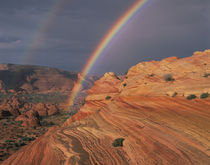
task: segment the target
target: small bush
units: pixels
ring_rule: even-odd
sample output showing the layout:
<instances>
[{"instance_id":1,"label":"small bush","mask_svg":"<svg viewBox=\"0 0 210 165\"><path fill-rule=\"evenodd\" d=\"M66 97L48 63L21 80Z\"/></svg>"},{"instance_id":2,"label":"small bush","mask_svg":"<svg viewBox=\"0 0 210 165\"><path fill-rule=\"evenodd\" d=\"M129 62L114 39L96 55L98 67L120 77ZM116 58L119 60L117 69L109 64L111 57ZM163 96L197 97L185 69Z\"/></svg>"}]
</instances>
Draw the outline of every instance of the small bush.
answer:
<instances>
[{"instance_id":1,"label":"small bush","mask_svg":"<svg viewBox=\"0 0 210 165\"><path fill-rule=\"evenodd\" d=\"M69 113L70 116L73 116L78 112L75 110L71 111ZM68 116L67 120L69 118Z\"/></svg>"},{"instance_id":2,"label":"small bush","mask_svg":"<svg viewBox=\"0 0 210 165\"><path fill-rule=\"evenodd\" d=\"M154 77L155 74L153 72L151 75L150 73L148 77Z\"/></svg>"},{"instance_id":3,"label":"small bush","mask_svg":"<svg viewBox=\"0 0 210 165\"><path fill-rule=\"evenodd\" d=\"M106 100L110 100L111 98L111 96L106 96Z\"/></svg>"},{"instance_id":4,"label":"small bush","mask_svg":"<svg viewBox=\"0 0 210 165\"><path fill-rule=\"evenodd\" d=\"M14 143L15 148L16 147L18 147L21 146L17 143Z\"/></svg>"},{"instance_id":5,"label":"small bush","mask_svg":"<svg viewBox=\"0 0 210 165\"><path fill-rule=\"evenodd\" d=\"M165 77L164 78L166 82L170 81L174 81L175 80L172 76L171 74L167 74L163 76Z\"/></svg>"},{"instance_id":6,"label":"small bush","mask_svg":"<svg viewBox=\"0 0 210 165\"><path fill-rule=\"evenodd\" d=\"M210 76L210 73L204 73L203 77L209 78L207 77Z\"/></svg>"},{"instance_id":7,"label":"small bush","mask_svg":"<svg viewBox=\"0 0 210 165\"><path fill-rule=\"evenodd\" d=\"M174 92L172 96L172 97L176 97L178 93L176 92Z\"/></svg>"},{"instance_id":8,"label":"small bush","mask_svg":"<svg viewBox=\"0 0 210 165\"><path fill-rule=\"evenodd\" d=\"M32 129L36 129L36 126L33 126Z\"/></svg>"},{"instance_id":9,"label":"small bush","mask_svg":"<svg viewBox=\"0 0 210 165\"><path fill-rule=\"evenodd\" d=\"M117 140L116 138L112 144L112 146L117 147L122 147L123 145L123 141L126 139L122 138L117 138Z\"/></svg>"},{"instance_id":10,"label":"small bush","mask_svg":"<svg viewBox=\"0 0 210 165\"><path fill-rule=\"evenodd\" d=\"M42 126L50 126L55 125L55 123L51 121L49 122L45 120L44 119L41 123Z\"/></svg>"},{"instance_id":11,"label":"small bush","mask_svg":"<svg viewBox=\"0 0 210 165\"><path fill-rule=\"evenodd\" d=\"M27 143L22 142L18 145L23 146L27 145L25 144Z\"/></svg>"},{"instance_id":12,"label":"small bush","mask_svg":"<svg viewBox=\"0 0 210 165\"><path fill-rule=\"evenodd\" d=\"M17 124L22 124L24 122L22 121L16 121Z\"/></svg>"},{"instance_id":13,"label":"small bush","mask_svg":"<svg viewBox=\"0 0 210 165\"><path fill-rule=\"evenodd\" d=\"M186 97L188 98L186 99L191 100L196 98L196 95L192 94Z\"/></svg>"},{"instance_id":14,"label":"small bush","mask_svg":"<svg viewBox=\"0 0 210 165\"><path fill-rule=\"evenodd\" d=\"M202 93L200 97L202 99L209 97L209 94L207 93Z\"/></svg>"},{"instance_id":15,"label":"small bush","mask_svg":"<svg viewBox=\"0 0 210 165\"><path fill-rule=\"evenodd\" d=\"M128 71L129 70L125 71L124 75L127 75Z\"/></svg>"},{"instance_id":16,"label":"small bush","mask_svg":"<svg viewBox=\"0 0 210 165\"><path fill-rule=\"evenodd\" d=\"M5 143L10 143L14 142L14 140L6 140Z\"/></svg>"},{"instance_id":17,"label":"small bush","mask_svg":"<svg viewBox=\"0 0 210 165\"><path fill-rule=\"evenodd\" d=\"M55 123L51 121L50 120L49 125L55 125Z\"/></svg>"},{"instance_id":18,"label":"small bush","mask_svg":"<svg viewBox=\"0 0 210 165\"><path fill-rule=\"evenodd\" d=\"M125 87L128 85L125 83L122 85Z\"/></svg>"}]
</instances>

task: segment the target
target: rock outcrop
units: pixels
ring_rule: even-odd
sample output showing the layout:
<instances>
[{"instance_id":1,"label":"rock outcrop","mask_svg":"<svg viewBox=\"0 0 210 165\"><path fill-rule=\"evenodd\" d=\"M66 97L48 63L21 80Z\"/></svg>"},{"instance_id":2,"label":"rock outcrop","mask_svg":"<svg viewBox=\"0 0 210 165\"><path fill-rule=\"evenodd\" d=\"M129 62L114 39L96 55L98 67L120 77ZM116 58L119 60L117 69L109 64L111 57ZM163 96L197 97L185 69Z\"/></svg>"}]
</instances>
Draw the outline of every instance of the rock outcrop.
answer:
<instances>
[{"instance_id":1,"label":"rock outcrop","mask_svg":"<svg viewBox=\"0 0 210 165\"><path fill-rule=\"evenodd\" d=\"M50 103L42 104L44 103L40 103L36 105L35 110L38 112L39 116L47 116L50 115L48 116L53 115L57 113L58 113L58 107L57 109L56 105Z\"/></svg>"},{"instance_id":2,"label":"rock outcrop","mask_svg":"<svg viewBox=\"0 0 210 165\"><path fill-rule=\"evenodd\" d=\"M113 72L107 72L109 73L105 73L103 77L99 80L95 82L93 87L88 91L89 95L86 98L86 100L103 100L109 95L111 97L119 93L119 89L118 86L120 85L121 81Z\"/></svg>"},{"instance_id":3,"label":"rock outcrop","mask_svg":"<svg viewBox=\"0 0 210 165\"><path fill-rule=\"evenodd\" d=\"M173 96L175 93L180 96L187 96L191 94L194 94L198 96L205 92L210 92L208 75L210 75L210 51L207 50L203 52L197 52L191 57L179 59L175 57L166 58L161 61L143 62L136 65L130 68L126 76L128 78L123 81L120 88L121 95L134 95L157 96L163 96L168 95Z\"/></svg>"},{"instance_id":4,"label":"rock outcrop","mask_svg":"<svg viewBox=\"0 0 210 165\"><path fill-rule=\"evenodd\" d=\"M29 111L28 111L24 114L18 116L15 120L18 121L22 121L22 123L23 121L22 126L27 127L40 126L40 124L39 115L37 111L31 110Z\"/></svg>"},{"instance_id":5,"label":"rock outcrop","mask_svg":"<svg viewBox=\"0 0 210 165\"><path fill-rule=\"evenodd\" d=\"M141 164L148 165L162 164L179 165L210 165L209 139L210 119L210 98L202 99L189 100L183 97L189 93L195 93L197 96L203 92L209 92L210 84L210 56L209 51L196 53L193 57L178 59L175 57L159 61L146 62L138 64L130 69L124 80L120 80L113 73L109 73L95 83L95 85L91 88L85 104L76 115L67 120L65 124L61 127L53 128L43 136L14 154L2 163L4 165L14 165L19 164L23 165L68 164L98 164L121 165L128 164L137 165ZM123 143L118 147L112 143L119 138L124 139ZM173 97L168 96L168 92L177 92L178 94Z\"/></svg>"},{"instance_id":6,"label":"rock outcrop","mask_svg":"<svg viewBox=\"0 0 210 165\"><path fill-rule=\"evenodd\" d=\"M18 117L15 119L18 121L24 121L23 124L23 126L27 127L28 126L37 126L40 124L39 120L39 116L49 116L54 115L59 112L59 110L55 104L51 103L41 103L36 104L25 102L25 98L18 98L18 94L17 96L14 96L8 99L3 101L0 106L0 119L5 118L9 116L14 116Z\"/></svg>"}]
</instances>

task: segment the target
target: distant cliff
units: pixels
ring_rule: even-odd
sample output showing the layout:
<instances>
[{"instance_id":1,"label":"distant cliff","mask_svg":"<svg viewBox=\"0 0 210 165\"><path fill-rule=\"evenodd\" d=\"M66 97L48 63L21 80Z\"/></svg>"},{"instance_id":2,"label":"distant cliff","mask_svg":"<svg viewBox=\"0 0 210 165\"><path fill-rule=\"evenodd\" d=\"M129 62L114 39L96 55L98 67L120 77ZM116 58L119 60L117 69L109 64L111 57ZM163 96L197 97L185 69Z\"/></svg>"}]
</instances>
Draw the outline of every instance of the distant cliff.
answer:
<instances>
[{"instance_id":1,"label":"distant cliff","mask_svg":"<svg viewBox=\"0 0 210 165\"><path fill-rule=\"evenodd\" d=\"M36 66L24 65L4 64L0 64L0 90L1 92L10 91L24 91L28 93L37 93L58 92L70 92L72 89L78 78L78 73L74 72L70 72L53 68ZM93 83L94 81L94 77L88 77L86 84L86 88L90 87Z\"/></svg>"}]
</instances>

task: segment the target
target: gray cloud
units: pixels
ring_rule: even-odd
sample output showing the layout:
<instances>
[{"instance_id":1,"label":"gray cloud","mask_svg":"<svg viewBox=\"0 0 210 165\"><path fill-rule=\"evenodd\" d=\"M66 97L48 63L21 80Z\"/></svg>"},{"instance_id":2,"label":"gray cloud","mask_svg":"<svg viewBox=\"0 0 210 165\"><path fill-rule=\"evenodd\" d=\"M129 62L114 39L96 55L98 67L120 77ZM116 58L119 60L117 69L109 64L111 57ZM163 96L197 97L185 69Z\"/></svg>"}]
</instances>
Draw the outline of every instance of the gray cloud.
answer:
<instances>
[{"instance_id":1,"label":"gray cloud","mask_svg":"<svg viewBox=\"0 0 210 165\"><path fill-rule=\"evenodd\" d=\"M12 0L8 0L0 2L0 63L25 63L34 64L57 67L69 70L81 70L90 54L104 35L113 24L121 15L135 0L91 0L87 1L81 0L62 0L65 4L58 13L53 9L60 0L20 0L16 1ZM119 73L123 73L131 66L142 61L154 59L158 60L170 56L176 56L181 57L190 56L196 50L201 50L209 48L210 42L210 1L208 0L149 0L148 3L119 33L97 61L92 71L94 73L103 73L107 71L115 71ZM27 55L27 51L36 40L37 46L30 61L23 61Z\"/></svg>"}]
</instances>

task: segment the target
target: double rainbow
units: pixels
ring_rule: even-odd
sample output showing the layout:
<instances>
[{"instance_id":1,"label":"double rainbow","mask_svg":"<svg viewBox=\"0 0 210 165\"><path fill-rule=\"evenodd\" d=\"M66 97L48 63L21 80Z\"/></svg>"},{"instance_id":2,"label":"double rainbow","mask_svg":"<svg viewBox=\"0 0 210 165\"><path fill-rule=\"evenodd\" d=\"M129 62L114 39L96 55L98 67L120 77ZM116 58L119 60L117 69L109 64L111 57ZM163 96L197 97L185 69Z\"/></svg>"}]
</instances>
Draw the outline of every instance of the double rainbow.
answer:
<instances>
[{"instance_id":1,"label":"double rainbow","mask_svg":"<svg viewBox=\"0 0 210 165\"><path fill-rule=\"evenodd\" d=\"M109 44L112 40L119 32L128 22L131 18L135 16L135 15L144 5L148 0L137 0L137 2L136 2L124 13L110 29L103 38L95 49L90 56L90 57L82 70L81 75L74 87L68 101L69 106L74 104L75 99L78 95L85 79L87 75L95 63L98 58Z\"/></svg>"}]
</instances>

